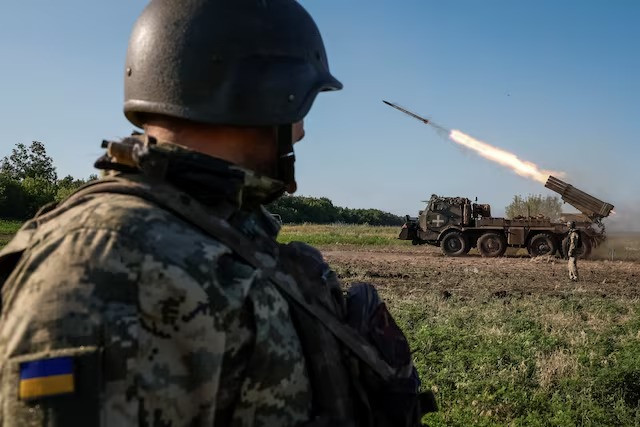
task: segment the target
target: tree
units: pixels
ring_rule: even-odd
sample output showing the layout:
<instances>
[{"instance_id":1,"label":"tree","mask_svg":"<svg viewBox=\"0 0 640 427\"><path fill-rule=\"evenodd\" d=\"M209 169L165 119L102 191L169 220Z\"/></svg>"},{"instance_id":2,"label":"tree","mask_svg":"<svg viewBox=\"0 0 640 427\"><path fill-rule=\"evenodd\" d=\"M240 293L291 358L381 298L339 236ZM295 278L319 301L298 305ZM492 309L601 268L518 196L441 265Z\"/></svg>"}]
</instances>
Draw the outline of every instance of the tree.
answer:
<instances>
[{"instance_id":1,"label":"tree","mask_svg":"<svg viewBox=\"0 0 640 427\"><path fill-rule=\"evenodd\" d=\"M57 173L51 157L47 155L44 143L35 140L28 148L25 144L17 144L10 155L0 160L0 218L26 219L34 215L40 207L54 201L61 201L86 182L82 179L76 179L71 176L67 176L57 181ZM96 175L91 175L88 180L97 179Z\"/></svg>"},{"instance_id":2,"label":"tree","mask_svg":"<svg viewBox=\"0 0 640 427\"><path fill-rule=\"evenodd\" d=\"M26 197L20 182L12 178L12 176L3 170L0 170L0 218L24 218L24 212L26 212Z\"/></svg>"},{"instance_id":3,"label":"tree","mask_svg":"<svg viewBox=\"0 0 640 427\"><path fill-rule=\"evenodd\" d=\"M51 184L55 184L57 179L56 167L53 164L53 159L47 155L45 147L43 143L38 141L33 141L29 147L24 144L20 143L13 149L11 154L3 159L0 165L0 170L16 180L21 181L27 178L41 179Z\"/></svg>"},{"instance_id":4,"label":"tree","mask_svg":"<svg viewBox=\"0 0 640 427\"><path fill-rule=\"evenodd\" d=\"M54 201L57 190L55 183L52 183L40 177L27 177L21 181L21 185L25 199L25 217L31 217L43 206Z\"/></svg>"},{"instance_id":5,"label":"tree","mask_svg":"<svg viewBox=\"0 0 640 427\"><path fill-rule=\"evenodd\" d=\"M511 203L505 209L506 217L512 219L520 216L524 217L541 215L548 217L552 220L556 220L562 215L562 203L558 196L529 195L525 198L519 195L516 195Z\"/></svg>"},{"instance_id":6,"label":"tree","mask_svg":"<svg viewBox=\"0 0 640 427\"><path fill-rule=\"evenodd\" d=\"M80 187L90 181L92 181L98 178L95 174L89 176L88 180L80 179L76 179L70 175L65 176L65 177L57 182L57 187L55 197L55 201L59 202L65 199L78 189Z\"/></svg>"}]
</instances>

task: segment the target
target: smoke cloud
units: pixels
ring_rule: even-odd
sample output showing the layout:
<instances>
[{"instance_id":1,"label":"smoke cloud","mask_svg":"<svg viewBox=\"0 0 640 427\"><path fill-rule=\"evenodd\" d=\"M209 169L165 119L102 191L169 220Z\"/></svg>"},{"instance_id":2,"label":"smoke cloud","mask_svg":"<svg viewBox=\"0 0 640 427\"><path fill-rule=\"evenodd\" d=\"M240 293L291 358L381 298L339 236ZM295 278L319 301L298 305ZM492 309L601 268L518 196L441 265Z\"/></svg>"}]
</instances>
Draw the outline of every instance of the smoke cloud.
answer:
<instances>
[{"instance_id":1,"label":"smoke cloud","mask_svg":"<svg viewBox=\"0 0 640 427\"><path fill-rule=\"evenodd\" d=\"M640 221L637 219L640 218L640 202L635 203L626 203L615 207L615 214L609 216L604 222L608 232L615 233L640 232Z\"/></svg>"}]
</instances>

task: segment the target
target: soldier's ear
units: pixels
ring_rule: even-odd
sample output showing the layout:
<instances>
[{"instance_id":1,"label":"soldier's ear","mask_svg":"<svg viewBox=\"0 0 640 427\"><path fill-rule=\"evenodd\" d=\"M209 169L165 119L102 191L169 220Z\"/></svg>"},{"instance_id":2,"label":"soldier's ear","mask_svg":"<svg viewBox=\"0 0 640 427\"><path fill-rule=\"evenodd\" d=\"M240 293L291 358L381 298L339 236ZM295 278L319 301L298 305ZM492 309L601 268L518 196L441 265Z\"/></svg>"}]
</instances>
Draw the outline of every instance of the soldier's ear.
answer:
<instances>
[{"instance_id":1,"label":"soldier's ear","mask_svg":"<svg viewBox=\"0 0 640 427\"><path fill-rule=\"evenodd\" d=\"M304 120L301 120L293 124L292 129L292 141L294 144L300 141L304 138L305 134L304 124Z\"/></svg>"}]
</instances>

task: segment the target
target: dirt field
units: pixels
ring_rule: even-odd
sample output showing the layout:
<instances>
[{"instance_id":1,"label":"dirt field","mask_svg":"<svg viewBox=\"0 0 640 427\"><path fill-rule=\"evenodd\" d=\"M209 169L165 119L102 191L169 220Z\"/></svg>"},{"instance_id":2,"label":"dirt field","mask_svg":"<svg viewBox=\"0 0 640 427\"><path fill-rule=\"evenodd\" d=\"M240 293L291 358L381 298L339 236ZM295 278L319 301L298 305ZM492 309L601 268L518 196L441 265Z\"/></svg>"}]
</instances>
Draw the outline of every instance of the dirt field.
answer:
<instances>
[{"instance_id":1,"label":"dirt field","mask_svg":"<svg viewBox=\"0 0 640 427\"><path fill-rule=\"evenodd\" d=\"M553 257L532 258L521 256L514 256L490 259L474 255L458 258L444 257L437 248L426 246L370 246L366 247L333 245L321 247L329 263L337 269L345 281L365 280L374 282L384 288L402 289L414 293L434 293L445 292L462 296L476 296L480 294L520 295L524 294L541 293L548 295L561 295L577 293L585 295L612 296L640 297L640 263L630 261L582 260L578 263L581 279L577 284L568 280L566 261Z\"/></svg>"}]
</instances>

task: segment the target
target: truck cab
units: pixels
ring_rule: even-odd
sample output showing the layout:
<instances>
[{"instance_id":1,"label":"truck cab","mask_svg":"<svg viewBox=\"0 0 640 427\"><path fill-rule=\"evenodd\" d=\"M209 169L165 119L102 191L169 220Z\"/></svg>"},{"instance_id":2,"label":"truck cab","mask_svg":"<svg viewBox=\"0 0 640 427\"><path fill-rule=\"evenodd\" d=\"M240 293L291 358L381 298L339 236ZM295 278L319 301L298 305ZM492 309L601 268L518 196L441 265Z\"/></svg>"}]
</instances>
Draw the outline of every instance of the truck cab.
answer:
<instances>
[{"instance_id":1,"label":"truck cab","mask_svg":"<svg viewBox=\"0 0 640 427\"><path fill-rule=\"evenodd\" d=\"M480 219L490 217L491 209L489 205L473 203L468 198L460 197L443 197L433 194L427 204L426 208L419 212L418 218L406 217L406 222L400 237L406 240L411 240L416 244L428 243L433 244L438 242L444 232L451 230L463 231L468 228L476 226L476 222Z\"/></svg>"}]
</instances>

